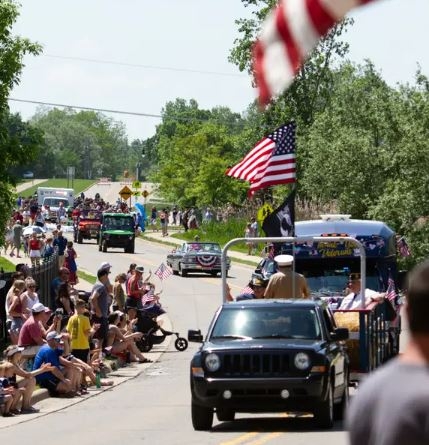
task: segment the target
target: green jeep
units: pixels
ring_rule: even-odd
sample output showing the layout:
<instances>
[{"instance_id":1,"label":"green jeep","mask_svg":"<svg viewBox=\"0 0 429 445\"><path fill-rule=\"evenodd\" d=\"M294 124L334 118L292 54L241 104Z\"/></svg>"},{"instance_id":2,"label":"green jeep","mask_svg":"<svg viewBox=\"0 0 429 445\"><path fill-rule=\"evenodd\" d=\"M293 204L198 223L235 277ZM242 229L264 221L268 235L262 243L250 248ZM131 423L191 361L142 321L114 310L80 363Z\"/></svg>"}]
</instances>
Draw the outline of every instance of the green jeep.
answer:
<instances>
[{"instance_id":1,"label":"green jeep","mask_svg":"<svg viewBox=\"0 0 429 445\"><path fill-rule=\"evenodd\" d=\"M103 213L101 220L101 228L99 240L99 251L106 252L108 247L124 248L124 253L134 253L135 249L135 222L133 216L130 214L116 213Z\"/></svg>"}]
</instances>

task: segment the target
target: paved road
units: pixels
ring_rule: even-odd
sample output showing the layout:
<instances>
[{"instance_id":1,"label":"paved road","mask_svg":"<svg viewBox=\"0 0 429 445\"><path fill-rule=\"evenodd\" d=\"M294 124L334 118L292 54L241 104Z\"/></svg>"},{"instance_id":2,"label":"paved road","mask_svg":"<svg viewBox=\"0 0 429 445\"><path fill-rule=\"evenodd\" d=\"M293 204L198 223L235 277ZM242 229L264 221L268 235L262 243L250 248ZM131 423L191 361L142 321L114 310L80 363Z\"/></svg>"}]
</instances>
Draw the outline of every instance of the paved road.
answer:
<instances>
[{"instance_id":1,"label":"paved road","mask_svg":"<svg viewBox=\"0 0 429 445\"><path fill-rule=\"evenodd\" d=\"M91 187L85 191L85 196L92 198L98 193L105 202L114 203L118 200L120 191L125 185L132 189L131 185L126 182L104 182L95 184ZM155 184L146 182L141 182L141 187L140 191L147 190L149 193L147 200L148 204L151 198L156 197L155 188ZM140 197L139 197L137 201L144 205L144 198ZM136 202L136 198L132 196L131 201L133 205Z\"/></svg>"},{"instance_id":2,"label":"paved road","mask_svg":"<svg viewBox=\"0 0 429 445\"><path fill-rule=\"evenodd\" d=\"M209 432L195 432L192 427L190 416L189 361L199 345L192 343L187 351L177 352L172 344L155 364L147 368L141 375L97 396L44 417L1 430L1 436L3 443L21 443L32 439L36 431L43 431L43 444L47 445L68 440L84 445L98 443L105 445L121 443L134 444L147 443L174 444L221 444L225 445L264 444L297 444L316 443L322 445L346 445L347 439L341 423L337 423L332 431L317 431L308 419L295 419L276 414L271 416L239 415L238 421L221 423L215 420L213 429ZM162 283L162 301L173 324L173 328L183 335L191 328L201 328L205 333L211 317L220 303L220 279L201 274L186 278L171 276ZM117 248L102 254L93 242L77 245L78 265L93 273L103 260L113 263L113 275L125 270L130 262L135 262L153 270L163 261L170 247L137 239L136 254L125 254ZM249 277L251 270L248 266L233 264L229 281L238 292ZM161 282L155 277L157 288L161 289Z\"/></svg>"}]
</instances>

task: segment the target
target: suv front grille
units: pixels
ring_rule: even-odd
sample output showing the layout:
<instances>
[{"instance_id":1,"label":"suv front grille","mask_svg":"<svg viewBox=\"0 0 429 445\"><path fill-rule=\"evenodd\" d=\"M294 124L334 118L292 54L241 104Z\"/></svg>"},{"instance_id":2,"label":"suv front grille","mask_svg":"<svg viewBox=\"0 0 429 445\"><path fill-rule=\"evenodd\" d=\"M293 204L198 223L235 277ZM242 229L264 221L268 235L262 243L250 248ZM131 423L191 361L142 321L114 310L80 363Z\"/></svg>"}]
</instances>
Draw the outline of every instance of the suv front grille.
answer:
<instances>
[{"instance_id":1,"label":"suv front grille","mask_svg":"<svg viewBox=\"0 0 429 445\"><path fill-rule=\"evenodd\" d=\"M220 371L225 377L244 376L252 377L277 376L283 375L289 371L290 367L288 354L280 353L238 353L234 354L224 354L222 357L222 366Z\"/></svg>"}]
</instances>

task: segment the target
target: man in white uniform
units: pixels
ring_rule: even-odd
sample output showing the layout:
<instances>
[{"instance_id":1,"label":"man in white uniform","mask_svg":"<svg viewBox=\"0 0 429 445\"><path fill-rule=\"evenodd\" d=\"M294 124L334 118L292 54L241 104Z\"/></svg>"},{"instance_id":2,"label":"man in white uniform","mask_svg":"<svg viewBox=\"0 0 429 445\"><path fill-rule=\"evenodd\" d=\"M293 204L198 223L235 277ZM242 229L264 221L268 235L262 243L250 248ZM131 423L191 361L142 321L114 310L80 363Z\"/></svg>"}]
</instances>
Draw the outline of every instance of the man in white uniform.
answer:
<instances>
[{"instance_id":1,"label":"man in white uniform","mask_svg":"<svg viewBox=\"0 0 429 445\"><path fill-rule=\"evenodd\" d=\"M340 307L337 309L345 310L358 309L362 309L361 296L361 278L360 273L351 273L349 277L348 288L350 289L350 293L345 297L341 303ZM385 296L385 293L379 293L373 290L369 289L365 289L365 307L369 305L374 302L382 302Z\"/></svg>"}]
</instances>

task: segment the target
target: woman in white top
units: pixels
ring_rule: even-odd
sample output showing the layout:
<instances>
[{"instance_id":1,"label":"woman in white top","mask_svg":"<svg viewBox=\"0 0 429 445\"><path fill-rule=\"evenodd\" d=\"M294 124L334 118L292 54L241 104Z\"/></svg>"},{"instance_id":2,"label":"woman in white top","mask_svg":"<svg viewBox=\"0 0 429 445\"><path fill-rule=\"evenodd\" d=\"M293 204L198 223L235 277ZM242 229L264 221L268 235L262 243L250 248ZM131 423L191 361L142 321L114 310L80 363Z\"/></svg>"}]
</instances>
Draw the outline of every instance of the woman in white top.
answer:
<instances>
[{"instance_id":1,"label":"woman in white top","mask_svg":"<svg viewBox=\"0 0 429 445\"><path fill-rule=\"evenodd\" d=\"M37 286L35 280L31 277L27 277L25 280L26 290L22 295L24 307L24 311L28 313L30 317L32 313L32 307L37 303L39 303L39 300L38 295L36 291Z\"/></svg>"}]
</instances>

